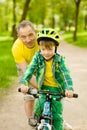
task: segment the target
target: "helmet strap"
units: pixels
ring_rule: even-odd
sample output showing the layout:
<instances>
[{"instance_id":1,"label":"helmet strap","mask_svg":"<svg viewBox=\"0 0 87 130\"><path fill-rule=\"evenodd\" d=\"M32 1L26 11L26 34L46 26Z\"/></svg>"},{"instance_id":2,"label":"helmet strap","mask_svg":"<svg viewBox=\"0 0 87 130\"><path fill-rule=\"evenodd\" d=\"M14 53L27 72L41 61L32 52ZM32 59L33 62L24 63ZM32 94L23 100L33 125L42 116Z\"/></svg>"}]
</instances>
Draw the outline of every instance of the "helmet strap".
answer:
<instances>
[{"instance_id":1,"label":"helmet strap","mask_svg":"<svg viewBox=\"0 0 87 130\"><path fill-rule=\"evenodd\" d=\"M55 54L57 51L57 46L55 46Z\"/></svg>"}]
</instances>

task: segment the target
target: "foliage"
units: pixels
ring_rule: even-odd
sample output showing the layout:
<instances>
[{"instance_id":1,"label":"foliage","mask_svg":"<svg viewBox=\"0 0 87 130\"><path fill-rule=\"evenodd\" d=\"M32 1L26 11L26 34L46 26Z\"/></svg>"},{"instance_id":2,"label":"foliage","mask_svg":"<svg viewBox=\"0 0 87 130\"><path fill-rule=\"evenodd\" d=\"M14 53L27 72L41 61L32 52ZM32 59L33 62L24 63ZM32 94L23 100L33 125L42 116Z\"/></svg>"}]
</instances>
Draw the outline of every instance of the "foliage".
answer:
<instances>
[{"instance_id":1,"label":"foliage","mask_svg":"<svg viewBox=\"0 0 87 130\"><path fill-rule=\"evenodd\" d=\"M80 31L78 32L77 33L77 41L73 41L72 39L73 33L71 32L66 32L63 34L64 40L65 40L69 43L80 47L87 48L87 31Z\"/></svg>"},{"instance_id":2,"label":"foliage","mask_svg":"<svg viewBox=\"0 0 87 130\"><path fill-rule=\"evenodd\" d=\"M32 0L30 4L30 6L28 15L30 20L34 23L41 24L39 23L44 24L44 20L46 15L46 3L47 5L46 0L42 1L38 0L33 1L35 0ZM35 7L36 7L36 8L35 9Z\"/></svg>"},{"instance_id":3,"label":"foliage","mask_svg":"<svg viewBox=\"0 0 87 130\"><path fill-rule=\"evenodd\" d=\"M9 87L9 86L15 79L17 75L15 64L11 53L12 42L12 38L6 37L0 37L0 88Z\"/></svg>"},{"instance_id":4,"label":"foliage","mask_svg":"<svg viewBox=\"0 0 87 130\"><path fill-rule=\"evenodd\" d=\"M26 19L28 19L33 22L33 23L37 25L40 24L47 26L57 27L61 29L66 29L68 25L69 26L74 26L75 10L75 5L74 0L43 0L45 1L39 0L31 0L28 11ZM1 23L0 33L3 29L3 31L8 30L6 31L11 31L13 24L13 1L11 0L3 0L3 2L0 2L0 25ZM18 24L21 18L23 12L24 6L24 4L26 0L21 0L21 3L20 0L15 0L16 2L16 6L15 10L16 16L16 25ZM84 11L86 15L87 13L87 1L83 0L81 0L80 12L78 25L84 28Z\"/></svg>"},{"instance_id":5,"label":"foliage","mask_svg":"<svg viewBox=\"0 0 87 130\"><path fill-rule=\"evenodd\" d=\"M65 27L67 27L67 26L73 26L74 25L74 17L76 17L74 16L75 6L73 6L74 5L74 1L72 0L69 1L69 0L65 0L65 2L64 1L60 1L60 4L59 4L59 14L60 14L60 27L61 27L61 29L63 29L64 31ZM66 3L66 4L65 4ZM71 15L72 14L72 15Z\"/></svg>"}]
</instances>

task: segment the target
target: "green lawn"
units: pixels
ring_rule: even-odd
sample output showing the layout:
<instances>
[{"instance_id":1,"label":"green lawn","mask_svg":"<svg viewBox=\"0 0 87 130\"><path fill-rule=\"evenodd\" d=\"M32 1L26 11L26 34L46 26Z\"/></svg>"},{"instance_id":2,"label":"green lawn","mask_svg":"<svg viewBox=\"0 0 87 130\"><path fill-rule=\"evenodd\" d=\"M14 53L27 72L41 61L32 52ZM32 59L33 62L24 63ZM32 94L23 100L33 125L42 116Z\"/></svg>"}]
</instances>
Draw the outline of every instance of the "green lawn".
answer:
<instances>
[{"instance_id":1,"label":"green lawn","mask_svg":"<svg viewBox=\"0 0 87 130\"><path fill-rule=\"evenodd\" d=\"M15 81L17 77L17 73L14 60L11 52L11 48L13 43L12 38L6 37L0 37L0 89L7 88L11 85L13 85L11 84L15 82L13 81Z\"/></svg>"},{"instance_id":2,"label":"green lawn","mask_svg":"<svg viewBox=\"0 0 87 130\"><path fill-rule=\"evenodd\" d=\"M73 33L71 32L65 32L63 35L64 40L71 44L75 45L80 47L87 48L87 31L79 31L77 34L77 41L73 41Z\"/></svg>"}]
</instances>

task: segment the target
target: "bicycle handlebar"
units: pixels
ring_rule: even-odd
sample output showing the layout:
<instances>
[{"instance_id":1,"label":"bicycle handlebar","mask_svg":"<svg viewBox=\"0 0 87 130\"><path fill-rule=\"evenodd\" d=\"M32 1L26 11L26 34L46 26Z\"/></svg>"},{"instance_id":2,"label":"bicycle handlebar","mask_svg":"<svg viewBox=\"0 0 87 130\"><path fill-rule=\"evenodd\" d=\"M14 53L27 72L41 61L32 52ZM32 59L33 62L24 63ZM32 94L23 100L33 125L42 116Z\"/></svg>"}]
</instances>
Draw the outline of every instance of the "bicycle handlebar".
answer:
<instances>
[{"instance_id":1,"label":"bicycle handlebar","mask_svg":"<svg viewBox=\"0 0 87 130\"><path fill-rule=\"evenodd\" d=\"M42 94L47 94L57 96L61 96L66 97L65 93L60 93L54 92L44 91L40 91L37 93ZM74 93L73 96L73 98L78 98L78 94Z\"/></svg>"},{"instance_id":2,"label":"bicycle handlebar","mask_svg":"<svg viewBox=\"0 0 87 130\"><path fill-rule=\"evenodd\" d=\"M37 94L33 94L29 91L31 90L29 88L27 94L33 95L35 98L38 98L38 94L53 95L56 96L61 96L59 97L63 96L61 97L66 97L65 93L59 93L55 92L43 91L37 91ZM74 93L73 96L73 98L78 98L78 94ZM18 92L21 92L21 88L18 88Z\"/></svg>"}]
</instances>

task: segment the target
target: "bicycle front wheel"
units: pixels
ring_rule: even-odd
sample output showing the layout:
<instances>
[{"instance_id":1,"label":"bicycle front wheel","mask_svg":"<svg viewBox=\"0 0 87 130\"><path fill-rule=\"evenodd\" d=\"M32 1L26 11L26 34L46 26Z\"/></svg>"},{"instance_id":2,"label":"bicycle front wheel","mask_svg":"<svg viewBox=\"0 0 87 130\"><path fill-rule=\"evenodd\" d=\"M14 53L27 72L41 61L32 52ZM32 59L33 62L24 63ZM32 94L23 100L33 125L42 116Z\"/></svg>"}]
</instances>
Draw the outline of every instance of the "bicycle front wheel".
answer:
<instances>
[{"instance_id":1,"label":"bicycle front wheel","mask_svg":"<svg viewBox=\"0 0 87 130\"><path fill-rule=\"evenodd\" d=\"M43 127L39 129L40 128L36 127L36 130L54 130L52 126L52 128L49 128L45 126L43 126Z\"/></svg>"}]
</instances>

